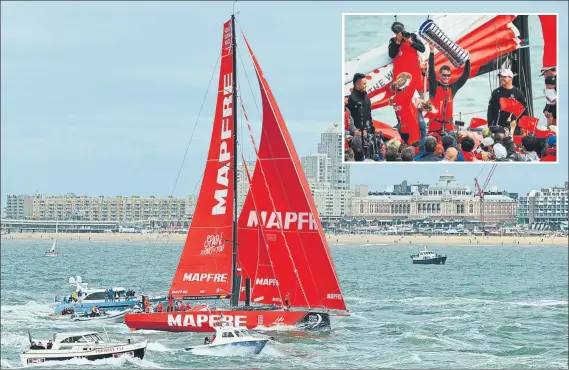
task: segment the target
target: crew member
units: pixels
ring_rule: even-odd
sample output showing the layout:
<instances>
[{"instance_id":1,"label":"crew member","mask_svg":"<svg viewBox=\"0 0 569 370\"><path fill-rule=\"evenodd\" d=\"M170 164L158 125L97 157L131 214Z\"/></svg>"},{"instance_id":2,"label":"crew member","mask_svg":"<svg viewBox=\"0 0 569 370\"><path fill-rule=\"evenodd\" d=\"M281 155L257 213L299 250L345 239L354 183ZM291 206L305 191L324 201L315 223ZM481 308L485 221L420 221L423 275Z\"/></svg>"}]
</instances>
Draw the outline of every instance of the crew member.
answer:
<instances>
[{"instance_id":1,"label":"crew member","mask_svg":"<svg viewBox=\"0 0 569 370\"><path fill-rule=\"evenodd\" d=\"M429 43L430 51L428 67L429 95L429 100L439 113L430 115L429 128L429 133L440 139L443 131L454 131L455 128L453 120L453 103L454 97L460 88L465 84L469 77L471 68L470 58L466 61L462 75L454 82L450 83L451 74L451 70L450 66L446 65L441 66L439 70L440 77L437 81L435 70L435 61L434 57L435 47L434 43Z\"/></svg>"},{"instance_id":2,"label":"crew member","mask_svg":"<svg viewBox=\"0 0 569 370\"><path fill-rule=\"evenodd\" d=\"M419 106L422 102L416 91L412 86L412 77L408 72L404 72L397 76L395 82L392 83L391 88L394 94L390 99L392 105L395 111L398 121L398 129L402 140L408 144L411 145L421 142L422 136L426 136L426 131L423 135L420 125L419 115L422 114L419 110Z\"/></svg>"},{"instance_id":3,"label":"crew member","mask_svg":"<svg viewBox=\"0 0 569 370\"><path fill-rule=\"evenodd\" d=\"M556 109L557 111L556 105L557 101L556 80L556 76L549 76L545 78L545 93L546 103L545 107L543 111L544 114L548 120L552 117L554 123L556 120Z\"/></svg>"},{"instance_id":4,"label":"crew member","mask_svg":"<svg viewBox=\"0 0 569 370\"><path fill-rule=\"evenodd\" d=\"M366 76L361 73L356 73L353 78L353 88L351 93L348 98L346 106L348 109L353 120L355 128L361 131L366 130L372 133L373 129L371 111L371 101L366 92L367 83Z\"/></svg>"},{"instance_id":5,"label":"crew member","mask_svg":"<svg viewBox=\"0 0 569 370\"><path fill-rule=\"evenodd\" d=\"M396 77L403 72L407 72L413 77L411 82L416 90L420 92L423 91L421 84L422 78L422 72L420 62L419 53L425 52L425 46L417 37L415 33L407 32L403 24L399 22L393 22L391 29L395 36L389 40L388 51L389 56L393 61L393 76Z\"/></svg>"},{"instance_id":6,"label":"crew member","mask_svg":"<svg viewBox=\"0 0 569 370\"><path fill-rule=\"evenodd\" d=\"M284 304L285 302L286 310L290 310L290 293L287 293L285 297Z\"/></svg>"},{"instance_id":7,"label":"crew member","mask_svg":"<svg viewBox=\"0 0 569 370\"><path fill-rule=\"evenodd\" d=\"M487 113L487 118L488 126L493 126L510 127L511 122L523 116L528 114L527 105L525 97L521 90L513 85L513 72L509 69L504 69L499 73L499 77L501 86L493 91L490 98ZM500 98L511 98L515 99L523 105L527 109L518 117L512 117L512 113L501 111L500 106ZM515 135L520 135L521 133L519 126L516 126Z\"/></svg>"}]
</instances>

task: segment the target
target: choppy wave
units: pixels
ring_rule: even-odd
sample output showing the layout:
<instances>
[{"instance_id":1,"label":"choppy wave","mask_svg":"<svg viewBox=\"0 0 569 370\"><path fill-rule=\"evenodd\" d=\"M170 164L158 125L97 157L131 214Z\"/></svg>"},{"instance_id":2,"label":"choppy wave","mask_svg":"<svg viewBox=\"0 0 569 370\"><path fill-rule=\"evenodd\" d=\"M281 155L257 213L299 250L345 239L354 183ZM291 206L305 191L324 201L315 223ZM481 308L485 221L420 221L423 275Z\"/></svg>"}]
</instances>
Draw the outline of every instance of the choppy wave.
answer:
<instances>
[{"instance_id":1,"label":"choppy wave","mask_svg":"<svg viewBox=\"0 0 569 370\"><path fill-rule=\"evenodd\" d=\"M507 368L516 367L567 368L568 338L567 249L540 247L523 249L438 247L433 249L452 257L444 268L416 268L409 261L409 253L415 247L389 246L382 248L333 248L332 253L350 316L333 323L332 331L311 333L300 332L291 327L276 326L261 329L260 334L275 337L259 356L236 356L232 353L194 354L184 351L186 346L203 343L203 333L174 333L146 330L132 332L121 322L75 323L64 320L52 320L48 316L53 313L53 296L62 290L71 274L80 274L91 284L104 286L136 281L131 288L162 293L167 290L180 253L180 246L161 251L163 258L155 260L142 277L148 258L138 253L143 244L133 242L118 248L110 244L91 245L73 241L61 246L63 257L18 268L35 250L44 251L32 242L7 244L3 240L2 253L1 340L2 368L21 368L19 352L28 345L27 330L36 338L50 338L55 332L77 330L94 330L113 340L148 340L147 353L143 361L126 357L92 362L73 360L47 365L56 368L212 368L220 365L233 368L368 368L372 367L419 368ZM94 261L107 260L105 264L87 265L85 255ZM82 270L70 272L68 266L82 266ZM40 275L50 276L38 281Z\"/></svg>"}]
</instances>

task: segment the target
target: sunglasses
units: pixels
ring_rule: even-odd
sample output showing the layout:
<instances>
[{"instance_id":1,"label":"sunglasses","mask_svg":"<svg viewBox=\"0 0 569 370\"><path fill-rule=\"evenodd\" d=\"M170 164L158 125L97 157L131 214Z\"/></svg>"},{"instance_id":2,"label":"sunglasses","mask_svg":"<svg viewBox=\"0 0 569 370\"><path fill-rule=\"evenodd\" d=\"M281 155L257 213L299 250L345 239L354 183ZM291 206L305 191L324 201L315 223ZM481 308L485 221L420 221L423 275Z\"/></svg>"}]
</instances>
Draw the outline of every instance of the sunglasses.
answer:
<instances>
[{"instance_id":1,"label":"sunglasses","mask_svg":"<svg viewBox=\"0 0 569 370\"><path fill-rule=\"evenodd\" d=\"M450 78L451 76L451 74L441 74L442 77L446 78Z\"/></svg>"}]
</instances>

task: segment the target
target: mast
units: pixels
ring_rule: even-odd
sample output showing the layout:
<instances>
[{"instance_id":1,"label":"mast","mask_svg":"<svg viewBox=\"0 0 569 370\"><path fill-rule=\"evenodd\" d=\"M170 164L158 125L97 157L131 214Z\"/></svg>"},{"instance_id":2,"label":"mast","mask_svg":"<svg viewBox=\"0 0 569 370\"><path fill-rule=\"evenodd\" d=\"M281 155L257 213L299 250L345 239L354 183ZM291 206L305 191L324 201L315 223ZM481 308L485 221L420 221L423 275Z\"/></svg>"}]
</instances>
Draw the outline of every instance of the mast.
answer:
<instances>
[{"instance_id":1,"label":"mast","mask_svg":"<svg viewBox=\"0 0 569 370\"><path fill-rule=\"evenodd\" d=\"M512 23L517 27L519 31L520 47L517 53L514 53L512 63L512 71L516 74L513 79L513 85L519 88L526 98L529 116L533 116L533 99L531 79L530 47L529 38L529 32L528 15L518 15Z\"/></svg>"},{"instance_id":2,"label":"mast","mask_svg":"<svg viewBox=\"0 0 569 370\"><path fill-rule=\"evenodd\" d=\"M235 30L235 17L232 13L231 20L232 44L233 74L232 77L232 84L233 88L232 95L233 102L232 106L234 125L233 129L234 129L233 141L234 147L233 159L234 177L234 209L232 242L232 292L230 301L230 305L234 307L238 306L239 295L240 291L240 285L237 281L237 229L238 185L237 156L237 147L238 143L237 134L237 58Z\"/></svg>"}]
</instances>

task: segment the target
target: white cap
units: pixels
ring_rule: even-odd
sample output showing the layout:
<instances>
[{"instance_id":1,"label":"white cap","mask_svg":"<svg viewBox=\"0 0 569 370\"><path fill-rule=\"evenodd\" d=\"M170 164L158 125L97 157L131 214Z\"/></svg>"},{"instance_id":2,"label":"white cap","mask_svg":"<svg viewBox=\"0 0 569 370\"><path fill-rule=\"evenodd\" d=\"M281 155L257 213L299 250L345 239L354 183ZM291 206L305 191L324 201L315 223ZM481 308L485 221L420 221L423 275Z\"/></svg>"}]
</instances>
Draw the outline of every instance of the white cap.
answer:
<instances>
[{"instance_id":1,"label":"white cap","mask_svg":"<svg viewBox=\"0 0 569 370\"><path fill-rule=\"evenodd\" d=\"M509 77L513 78L514 76L513 72L509 69L504 69L499 72L498 76L502 76Z\"/></svg>"},{"instance_id":2,"label":"white cap","mask_svg":"<svg viewBox=\"0 0 569 370\"><path fill-rule=\"evenodd\" d=\"M507 157L507 150L500 142L493 147L493 149L495 156L496 159L502 159Z\"/></svg>"}]
</instances>

